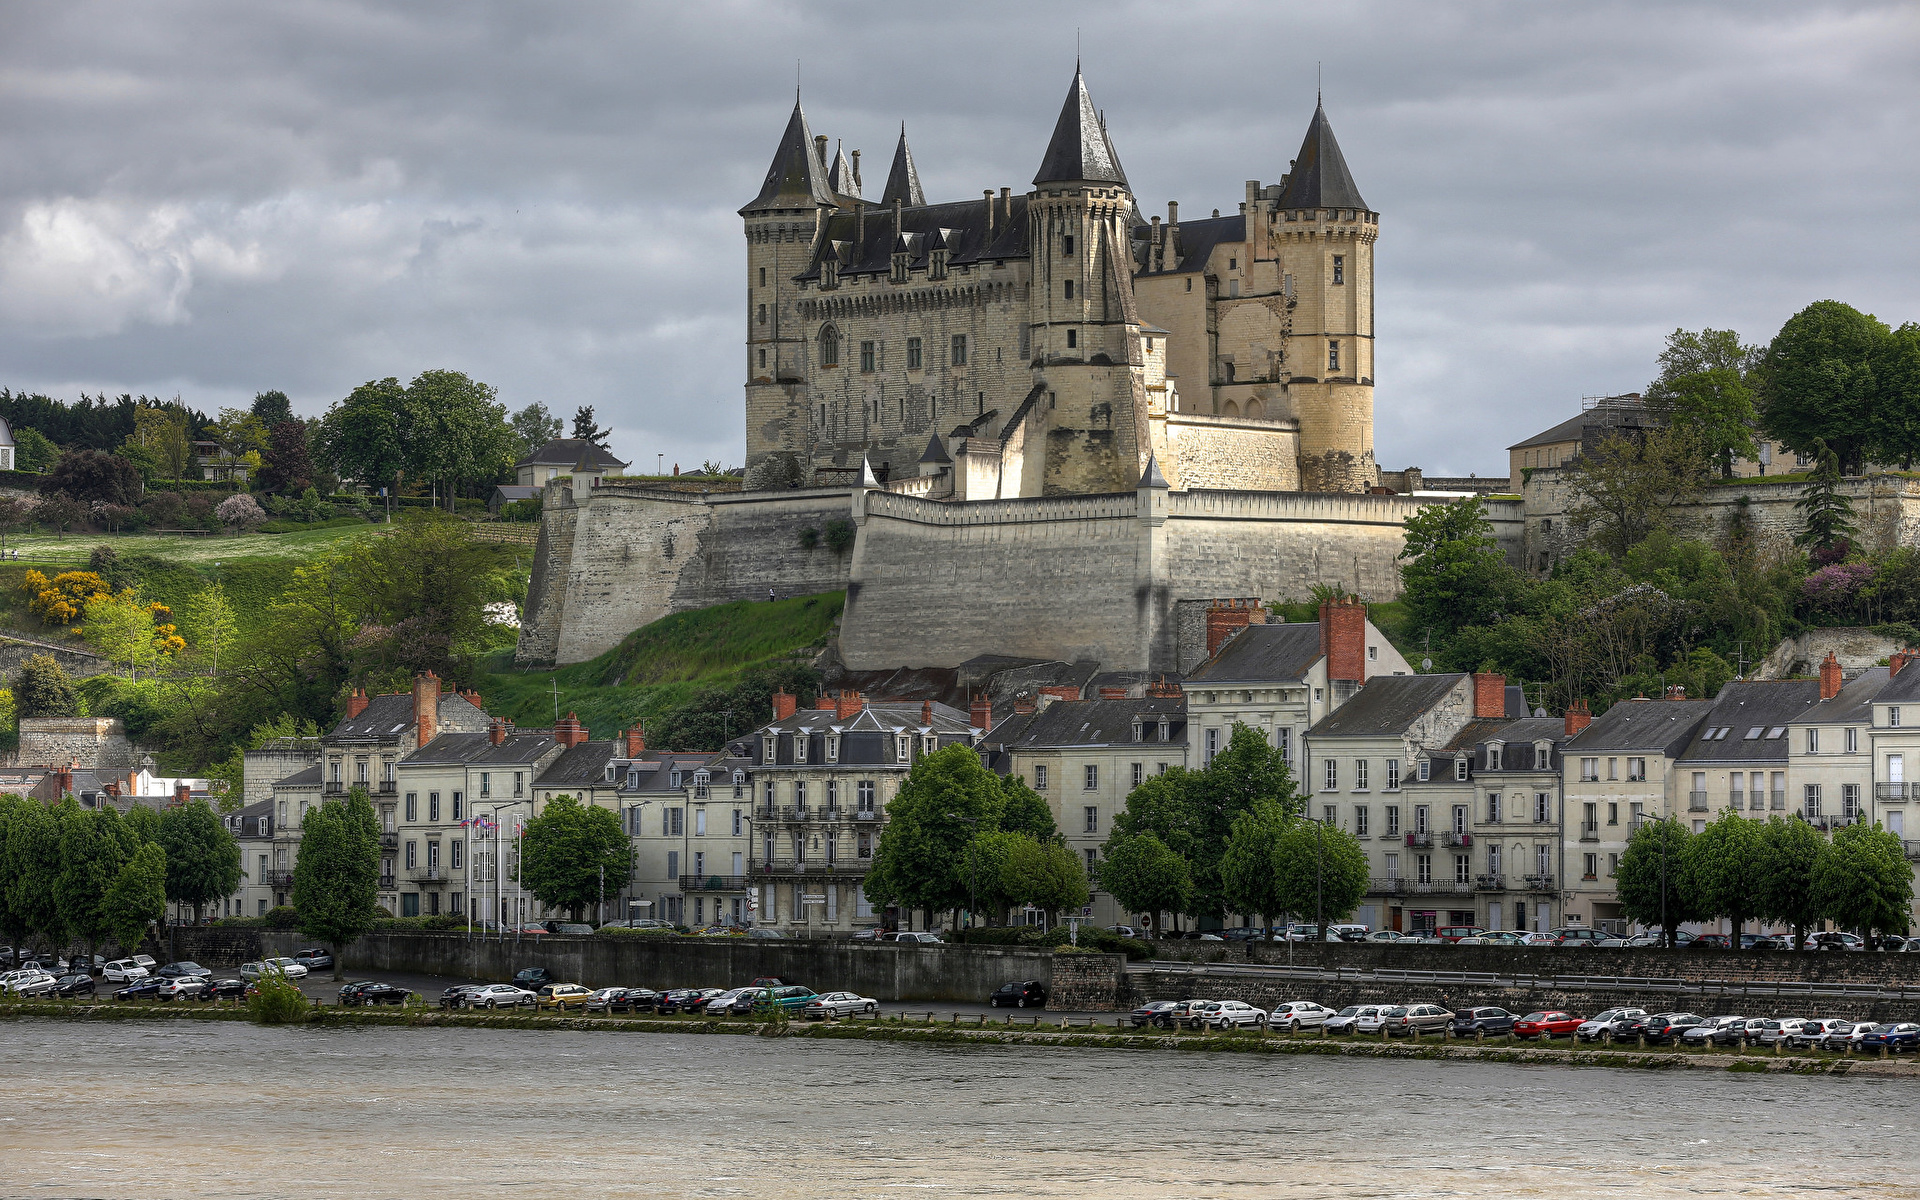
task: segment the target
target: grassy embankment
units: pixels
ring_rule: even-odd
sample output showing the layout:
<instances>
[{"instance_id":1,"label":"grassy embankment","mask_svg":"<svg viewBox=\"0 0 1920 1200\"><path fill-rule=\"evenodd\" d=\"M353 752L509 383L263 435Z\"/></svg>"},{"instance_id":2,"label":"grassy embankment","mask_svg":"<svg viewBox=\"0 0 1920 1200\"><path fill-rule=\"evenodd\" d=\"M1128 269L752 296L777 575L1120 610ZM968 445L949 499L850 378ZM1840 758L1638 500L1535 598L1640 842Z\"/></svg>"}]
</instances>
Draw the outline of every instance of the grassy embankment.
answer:
<instances>
[{"instance_id":1,"label":"grassy embankment","mask_svg":"<svg viewBox=\"0 0 1920 1200\"><path fill-rule=\"evenodd\" d=\"M556 702L561 713L575 712L595 737L607 738L637 721L646 722L672 706L684 703L702 688L730 686L754 668L811 659L833 630L844 605L844 593L837 592L771 601L740 601L669 615L630 633L619 645L593 659L556 670L512 671L509 655L496 656L495 671L479 684L490 711L532 728L552 724Z\"/></svg>"}]
</instances>

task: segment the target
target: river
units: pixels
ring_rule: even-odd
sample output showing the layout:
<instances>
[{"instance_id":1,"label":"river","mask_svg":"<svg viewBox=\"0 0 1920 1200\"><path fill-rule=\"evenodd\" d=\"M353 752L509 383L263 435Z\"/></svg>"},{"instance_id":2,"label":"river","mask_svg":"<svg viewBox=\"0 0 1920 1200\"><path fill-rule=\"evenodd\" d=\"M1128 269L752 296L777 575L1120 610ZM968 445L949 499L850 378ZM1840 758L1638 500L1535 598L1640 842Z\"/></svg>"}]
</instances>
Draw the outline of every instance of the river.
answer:
<instances>
[{"instance_id":1,"label":"river","mask_svg":"<svg viewBox=\"0 0 1920 1200\"><path fill-rule=\"evenodd\" d=\"M46 1198L531 1197L1397 1197L1920 1196L1920 1125L1913 1083L1706 1073L1025 1048L966 1049L701 1036L462 1029L266 1029L235 1023L13 1021L0 1025L0 1196Z\"/></svg>"}]
</instances>

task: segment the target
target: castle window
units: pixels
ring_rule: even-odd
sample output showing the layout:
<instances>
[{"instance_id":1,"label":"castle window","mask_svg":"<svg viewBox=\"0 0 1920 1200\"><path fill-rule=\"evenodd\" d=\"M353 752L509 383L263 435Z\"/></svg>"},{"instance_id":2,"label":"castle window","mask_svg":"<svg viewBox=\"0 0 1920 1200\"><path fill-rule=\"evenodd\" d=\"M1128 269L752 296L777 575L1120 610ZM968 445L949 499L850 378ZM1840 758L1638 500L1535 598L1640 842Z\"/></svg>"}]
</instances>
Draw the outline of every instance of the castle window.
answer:
<instances>
[{"instance_id":1,"label":"castle window","mask_svg":"<svg viewBox=\"0 0 1920 1200\"><path fill-rule=\"evenodd\" d=\"M759 368L763 370L767 367L767 352L764 348L758 351L758 358Z\"/></svg>"},{"instance_id":2,"label":"castle window","mask_svg":"<svg viewBox=\"0 0 1920 1200\"><path fill-rule=\"evenodd\" d=\"M765 267L759 267L759 286L763 287L767 286L767 272Z\"/></svg>"},{"instance_id":3,"label":"castle window","mask_svg":"<svg viewBox=\"0 0 1920 1200\"><path fill-rule=\"evenodd\" d=\"M1333 259L1333 275L1332 282L1336 285L1344 284L1344 256L1336 255Z\"/></svg>"},{"instance_id":4,"label":"castle window","mask_svg":"<svg viewBox=\"0 0 1920 1200\"><path fill-rule=\"evenodd\" d=\"M865 373L872 373L875 369L875 343L871 341L861 341L860 346L860 372Z\"/></svg>"},{"instance_id":5,"label":"castle window","mask_svg":"<svg viewBox=\"0 0 1920 1200\"><path fill-rule=\"evenodd\" d=\"M822 367L833 367L839 364L839 339L836 330L829 326L823 329L819 337L819 362Z\"/></svg>"},{"instance_id":6,"label":"castle window","mask_svg":"<svg viewBox=\"0 0 1920 1200\"><path fill-rule=\"evenodd\" d=\"M956 367L966 365L967 359L967 335L954 335L951 342L952 352L951 365Z\"/></svg>"},{"instance_id":7,"label":"castle window","mask_svg":"<svg viewBox=\"0 0 1920 1200\"><path fill-rule=\"evenodd\" d=\"M767 311L765 303L758 306L758 323L764 326L767 322Z\"/></svg>"},{"instance_id":8,"label":"castle window","mask_svg":"<svg viewBox=\"0 0 1920 1200\"><path fill-rule=\"evenodd\" d=\"M922 339L917 337L909 337L907 341L907 370L922 370Z\"/></svg>"},{"instance_id":9,"label":"castle window","mask_svg":"<svg viewBox=\"0 0 1920 1200\"><path fill-rule=\"evenodd\" d=\"M1337 372L1340 368L1340 344L1338 340L1328 340L1328 370Z\"/></svg>"},{"instance_id":10,"label":"castle window","mask_svg":"<svg viewBox=\"0 0 1920 1200\"><path fill-rule=\"evenodd\" d=\"M1233 257L1230 257L1229 262L1229 270L1237 270L1237 258Z\"/></svg>"},{"instance_id":11,"label":"castle window","mask_svg":"<svg viewBox=\"0 0 1920 1200\"><path fill-rule=\"evenodd\" d=\"M1192 290L1192 278L1185 279L1185 291L1190 293Z\"/></svg>"},{"instance_id":12,"label":"castle window","mask_svg":"<svg viewBox=\"0 0 1920 1200\"><path fill-rule=\"evenodd\" d=\"M1066 333L1066 342L1067 348L1072 349L1077 347L1077 331L1069 329Z\"/></svg>"},{"instance_id":13,"label":"castle window","mask_svg":"<svg viewBox=\"0 0 1920 1200\"><path fill-rule=\"evenodd\" d=\"M1064 284L1064 299L1069 300L1074 299L1074 280L1067 280Z\"/></svg>"},{"instance_id":14,"label":"castle window","mask_svg":"<svg viewBox=\"0 0 1920 1200\"><path fill-rule=\"evenodd\" d=\"M1063 235L1062 242L1062 250L1063 254L1070 256L1074 254L1074 236L1070 233ZM1069 290L1069 298L1071 293Z\"/></svg>"}]
</instances>

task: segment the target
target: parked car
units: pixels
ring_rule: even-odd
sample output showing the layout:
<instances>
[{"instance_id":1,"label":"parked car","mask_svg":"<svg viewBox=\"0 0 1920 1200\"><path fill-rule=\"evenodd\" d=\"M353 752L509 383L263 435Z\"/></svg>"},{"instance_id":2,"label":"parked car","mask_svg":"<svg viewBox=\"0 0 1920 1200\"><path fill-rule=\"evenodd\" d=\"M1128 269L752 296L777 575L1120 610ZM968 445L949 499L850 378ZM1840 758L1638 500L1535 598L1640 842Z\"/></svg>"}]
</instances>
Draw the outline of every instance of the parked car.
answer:
<instances>
[{"instance_id":1,"label":"parked car","mask_svg":"<svg viewBox=\"0 0 1920 1200\"><path fill-rule=\"evenodd\" d=\"M536 966L522 969L515 974L511 982L514 987L531 992L536 992L541 987L560 981L544 966Z\"/></svg>"},{"instance_id":2,"label":"parked car","mask_svg":"<svg viewBox=\"0 0 1920 1200\"><path fill-rule=\"evenodd\" d=\"M697 990L701 993L683 1005L685 1011L697 1013L707 1011L710 1004L728 993L729 989L709 988Z\"/></svg>"},{"instance_id":3,"label":"parked car","mask_svg":"<svg viewBox=\"0 0 1920 1200\"><path fill-rule=\"evenodd\" d=\"M1883 1049L1890 1054L1920 1050L1920 1024L1910 1023L1898 1023L1889 1026L1885 1026L1862 1038L1855 1051L1875 1053Z\"/></svg>"},{"instance_id":4,"label":"parked car","mask_svg":"<svg viewBox=\"0 0 1920 1200\"><path fill-rule=\"evenodd\" d=\"M91 997L96 994L96 986L92 975L85 972L70 973L56 979L52 994L64 998Z\"/></svg>"},{"instance_id":5,"label":"parked car","mask_svg":"<svg viewBox=\"0 0 1920 1200\"><path fill-rule=\"evenodd\" d=\"M118 1001L131 1001L143 999L156 999L160 987L164 981L156 977L149 976L136 979L113 993L113 998Z\"/></svg>"},{"instance_id":6,"label":"parked car","mask_svg":"<svg viewBox=\"0 0 1920 1200\"><path fill-rule=\"evenodd\" d=\"M542 923L545 931L553 934L576 935L587 935L594 933L594 927L590 924L575 922L567 922L554 919Z\"/></svg>"},{"instance_id":7,"label":"parked car","mask_svg":"<svg viewBox=\"0 0 1920 1200\"><path fill-rule=\"evenodd\" d=\"M58 978L51 973L35 967L23 967L0 975L0 993L16 995L21 994L18 989L20 985L34 982L43 977Z\"/></svg>"},{"instance_id":8,"label":"parked car","mask_svg":"<svg viewBox=\"0 0 1920 1200\"><path fill-rule=\"evenodd\" d=\"M184 961L165 964L154 973L162 977L169 978L184 976L212 977L213 971L190 961Z\"/></svg>"},{"instance_id":9,"label":"parked car","mask_svg":"<svg viewBox=\"0 0 1920 1200\"><path fill-rule=\"evenodd\" d=\"M180 1000L193 998L207 987L208 979L198 976L177 976L175 977L159 977L159 986L155 994L157 999L164 1001Z\"/></svg>"},{"instance_id":10,"label":"parked car","mask_svg":"<svg viewBox=\"0 0 1920 1200\"><path fill-rule=\"evenodd\" d=\"M1364 1005L1349 1005L1325 1020L1322 1027L1329 1034L1350 1034L1355 1032L1359 1021L1364 1017L1376 1017L1380 1006Z\"/></svg>"},{"instance_id":11,"label":"parked car","mask_svg":"<svg viewBox=\"0 0 1920 1200\"><path fill-rule=\"evenodd\" d=\"M936 933L929 931L901 931L895 935L894 941L901 943L944 944L943 939Z\"/></svg>"},{"instance_id":12,"label":"parked car","mask_svg":"<svg viewBox=\"0 0 1920 1200\"><path fill-rule=\"evenodd\" d=\"M690 988L674 988L658 994L654 1002L655 1012L664 1015L670 1015L691 1010L691 1006L697 1002L702 1003L709 998L704 989Z\"/></svg>"},{"instance_id":13,"label":"parked car","mask_svg":"<svg viewBox=\"0 0 1920 1200\"><path fill-rule=\"evenodd\" d=\"M1449 943L1457 943L1463 938L1471 937L1476 938L1482 937L1487 931L1477 926L1447 926L1438 928L1434 932L1437 937Z\"/></svg>"},{"instance_id":14,"label":"parked car","mask_svg":"<svg viewBox=\"0 0 1920 1200\"><path fill-rule=\"evenodd\" d=\"M406 988L379 981L360 981L344 985L339 994L339 1003L345 1006L371 1006L381 1004L403 1005L413 993Z\"/></svg>"},{"instance_id":15,"label":"parked car","mask_svg":"<svg viewBox=\"0 0 1920 1200\"><path fill-rule=\"evenodd\" d=\"M1861 1022L1839 1021L1829 1027L1818 1044L1820 1049L1837 1052L1850 1045L1857 1045L1857 1040L1878 1029L1879 1025L1873 1022Z\"/></svg>"},{"instance_id":16,"label":"parked car","mask_svg":"<svg viewBox=\"0 0 1920 1200\"><path fill-rule=\"evenodd\" d=\"M307 977L308 972L307 966L291 957L282 956L262 960L275 967L288 979L295 979Z\"/></svg>"},{"instance_id":17,"label":"parked car","mask_svg":"<svg viewBox=\"0 0 1920 1200\"><path fill-rule=\"evenodd\" d=\"M247 984L243 980L236 978L210 979L205 987L195 998L203 1002L209 1002L222 999L231 1000L244 999L248 992Z\"/></svg>"},{"instance_id":18,"label":"parked car","mask_svg":"<svg viewBox=\"0 0 1920 1200\"><path fill-rule=\"evenodd\" d=\"M1805 1022L1801 1019L1787 1018L1769 1018L1761 1021L1757 1031L1749 1026L1749 1039L1763 1046L1771 1047L1793 1036Z\"/></svg>"},{"instance_id":19,"label":"parked car","mask_svg":"<svg viewBox=\"0 0 1920 1200\"><path fill-rule=\"evenodd\" d=\"M1364 1006L1354 1019L1354 1032L1361 1035L1378 1034L1384 1031L1389 1024L1404 1015L1407 1010L1402 1006Z\"/></svg>"},{"instance_id":20,"label":"parked car","mask_svg":"<svg viewBox=\"0 0 1920 1200\"><path fill-rule=\"evenodd\" d=\"M1729 1028L1735 1029L1735 1041L1739 1030L1744 1029L1747 1018L1737 1015L1724 1014L1707 1018L1695 1025L1683 1029L1679 1035L1680 1044L1687 1046L1703 1046L1729 1043L1716 1040L1716 1035Z\"/></svg>"},{"instance_id":21,"label":"parked car","mask_svg":"<svg viewBox=\"0 0 1920 1200\"><path fill-rule=\"evenodd\" d=\"M1114 925L1105 928L1110 932L1122 937L1133 938L1141 937L1140 932L1130 925Z\"/></svg>"},{"instance_id":22,"label":"parked car","mask_svg":"<svg viewBox=\"0 0 1920 1200\"><path fill-rule=\"evenodd\" d=\"M131 958L108 961L103 968L103 977L107 982L124 984L147 977L150 973L145 967L131 959Z\"/></svg>"},{"instance_id":23,"label":"parked car","mask_svg":"<svg viewBox=\"0 0 1920 1200\"><path fill-rule=\"evenodd\" d=\"M1603 930L1585 927L1563 927L1548 931L1548 936L1553 939L1552 944L1562 947L1595 948L1603 941L1607 940L1613 936Z\"/></svg>"},{"instance_id":24,"label":"parked car","mask_svg":"<svg viewBox=\"0 0 1920 1200\"><path fill-rule=\"evenodd\" d=\"M147 970L149 974L156 973L159 964L154 958L143 953L137 953L130 956L133 961Z\"/></svg>"},{"instance_id":25,"label":"parked car","mask_svg":"<svg viewBox=\"0 0 1920 1200\"><path fill-rule=\"evenodd\" d=\"M775 929L760 927L755 927L747 930L746 937L750 939L765 940L781 940L787 938L784 933Z\"/></svg>"},{"instance_id":26,"label":"parked car","mask_svg":"<svg viewBox=\"0 0 1920 1200\"><path fill-rule=\"evenodd\" d=\"M1526 934L1513 931L1494 931L1482 935L1478 940L1479 944L1494 946L1515 947L1521 947L1528 944Z\"/></svg>"},{"instance_id":27,"label":"parked car","mask_svg":"<svg viewBox=\"0 0 1920 1200\"><path fill-rule=\"evenodd\" d=\"M1005 1006L1021 1008L1045 1006L1048 994L1044 984L1035 980L1006 982L988 997L988 1005L995 1008Z\"/></svg>"},{"instance_id":28,"label":"parked car","mask_svg":"<svg viewBox=\"0 0 1920 1200\"><path fill-rule=\"evenodd\" d=\"M1319 925L1312 923L1295 923L1286 927L1283 936L1284 940L1295 942L1307 942L1321 940L1322 935Z\"/></svg>"},{"instance_id":29,"label":"parked car","mask_svg":"<svg viewBox=\"0 0 1920 1200\"><path fill-rule=\"evenodd\" d=\"M1630 1034L1643 1036L1649 1044L1665 1044L1675 1041L1684 1033L1685 1029L1702 1024L1707 1019L1697 1014L1678 1012L1653 1014L1632 1027Z\"/></svg>"},{"instance_id":30,"label":"parked car","mask_svg":"<svg viewBox=\"0 0 1920 1200\"><path fill-rule=\"evenodd\" d=\"M25 998L51 995L56 992L59 977L49 972L38 972L8 986L8 995Z\"/></svg>"},{"instance_id":31,"label":"parked car","mask_svg":"<svg viewBox=\"0 0 1920 1200\"><path fill-rule=\"evenodd\" d=\"M1199 1013L1201 1026L1221 1031L1244 1027L1259 1027L1268 1023L1268 1012L1239 1001L1227 1000L1210 1003Z\"/></svg>"},{"instance_id":32,"label":"parked car","mask_svg":"<svg viewBox=\"0 0 1920 1200\"><path fill-rule=\"evenodd\" d=\"M1362 924L1335 924L1330 927L1329 931L1331 939L1346 942L1360 942L1369 940L1372 931L1369 926Z\"/></svg>"},{"instance_id":33,"label":"parked car","mask_svg":"<svg viewBox=\"0 0 1920 1200\"><path fill-rule=\"evenodd\" d=\"M1781 1040L1788 1049L1821 1047L1828 1033L1837 1027L1843 1026L1850 1030L1851 1022L1838 1019L1828 1018L1802 1020L1798 1028L1787 1034Z\"/></svg>"},{"instance_id":34,"label":"parked car","mask_svg":"<svg viewBox=\"0 0 1920 1200\"><path fill-rule=\"evenodd\" d=\"M295 961L308 971L333 970L334 960L330 950L323 948L309 948L297 951L293 957Z\"/></svg>"},{"instance_id":35,"label":"parked car","mask_svg":"<svg viewBox=\"0 0 1920 1200\"><path fill-rule=\"evenodd\" d=\"M1274 1028L1284 1028L1295 1031L1304 1028L1318 1028L1337 1013L1314 1002L1287 1002L1276 1007L1269 1018Z\"/></svg>"},{"instance_id":36,"label":"parked car","mask_svg":"<svg viewBox=\"0 0 1920 1200\"><path fill-rule=\"evenodd\" d=\"M1577 1026L1575 1032L1577 1040L1585 1042L1599 1042L1609 1033L1617 1038L1625 1035L1628 1029L1650 1015L1643 1009L1629 1007L1604 1010L1592 1019Z\"/></svg>"},{"instance_id":37,"label":"parked car","mask_svg":"<svg viewBox=\"0 0 1920 1200\"><path fill-rule=\"evenodd\" d=\"M462 1002L466 1009L488 1009L531 1007L537 1002L534 992L512 984L495 983L481 986L466 994Z\"/></svg>"},{"instance_id":38,"label":"parked car","mask_svg":"<svg viewBox=\"0 0 1920 1200\"><path fill-rule=\"evenodd\" d=\"M592 990L578 984L556 983L544 986L536 992L536 1006L541 1009L551 1008L563 1012L570 1007L584 1011L588 1000L593 996Z\"/></svg>"},{"instance_id":39,"label":"parked car","mask_svg":"<svg viewBox=\"0 0 1920 1200\"><path fill-rule=\"evenodd\" d=\"M879 1008L878 1001L850 991L837 991L816 996L805 1005L803 1012L808 1019L823 1019L827 1016L845 1017L857 1014L876 1014Z\"/></svg>"},{"instance_id":40,"label":"parked car","mask_svg":"<svg viewBox=\"0 0 1920 1200\"><path fill-rule=\"evenodd\" d=\"M1473 1037L1477 1035L1499 1035L1513 1032L1516 1021L1515 1015L1500 1007L1476 1007L1455 1010L1448 1026L1449 1032L1455 1037Z\"/></svg>"},{"instance_id":41,"label":"parked car","mask_svg":"<svg viewBox=\"0 0 1920 1200\"><path fill-rule=\"evenodd\" d=\"M1526 1014L1514 1022L1512 1032L1522 1039L1566 1037L1572 1038L1584 1022L1584 1017L1561 1010L1544 1010Z\"/></svg>"},{"instance_id":42,"label":"parked car","mask_svg":"<svg viewBox=\"0 0 1920 1200\"><path fill-rule=\"evenodd\" d=\"M1401 1036L1423 1033L1439 1032L1446 1029L1454 1015L1451 1010L1432 1004L1414 1004L1399 1007L1397 1016L1390 1018L1386 1026L1389 1036Z\"/></svg>"},{"instance_id":43,"label":"parked car","mask_svg":"<svg viewBox=\"0 0 1920 1200\"><path fill-rule=\"evenodd\" d=\"M1169 1000L1149 1001L1138 1007L1129 1014L1129 1021L1134 1028L1141 1028L1151 1025L1157 1028L1171 1028L1173 1024L1172 1012L1182 1002Z\"/></svg>"},{"instance_id":44,"label":"parked car","mask_svg":"<svg viewBox=\"0 0 1920 1200\"><path fill-rule=\"evenodd\" d=\"M1365 940L1371 942L1392 942L1402 940L1402 933L1392 930L1377 930L1368 934Z\"/></svg>"},{"instance_id":45,"label":"parked car","mask_svg":"<svg viewBox=\"0 0 1920 1200\"><path fill-rule=\"evenodd\" d=\"M463 1007L465 999L471 994L480 990L487 985L475 984L455 984L444 989L437 1004L443 1009L455 1010Z\"/></svg>"},{"instance_id":46,"label":"parked car","mask_svg":"<svg viewBox=\"0 0 1920 1200\"><path fill-rule=\"evenodd\" d=\"M1865 951L1866 941L1857 934L1841 931L1814 933L1807 938L1808 948L1816 950L1849 951Z\"/></svg>"},{"instance_id":47,"label":"parked car","mask_svg":"<svg viewBox=\"0 0 1920 1200\"><path fill-rule=\"evenodd\" d=\"M627 998L628 989L621 987L605 987L592 991L585 1004L585 1011L607 1013L622 1011L631 1011L634 1003Z\"/></svg>"},{"instance_id":48,"label":"parked car","mask_svg":"<svg viewBox=\"0 0 1920 1200\"><path fill-rule=\"evenodd\" d=\"M1695 950L1732 949L1732 942L1729 935L1714 933L1708 933L1697 936L1686 948Z\"/></svg>"}]
</instances>

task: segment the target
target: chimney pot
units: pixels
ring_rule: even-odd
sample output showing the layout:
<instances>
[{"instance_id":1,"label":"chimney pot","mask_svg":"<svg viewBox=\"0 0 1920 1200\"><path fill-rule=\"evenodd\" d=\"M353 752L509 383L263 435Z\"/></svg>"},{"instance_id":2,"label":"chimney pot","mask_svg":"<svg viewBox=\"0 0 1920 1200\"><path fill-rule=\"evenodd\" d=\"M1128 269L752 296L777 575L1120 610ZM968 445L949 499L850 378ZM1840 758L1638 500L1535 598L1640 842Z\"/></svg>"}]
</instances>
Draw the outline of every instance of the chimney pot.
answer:
<instances>
[{"instance_id":1,"label":"chimney pot","mask_svg":"<svg viewBox=\"0 0 1920 1200\"><path fill-rule=\"evenodd\" d=\"M1127 698L1127 691L1125 687L1103 685L1099 689L1099 697L1103 700L1114 700Z\"/></svg>"},{"instance_id":2,"label":"chimney pot","mask_svg":"<svg viewBox=\"0 0 1920 1200\"><path fill-rule=\"evenodd\" d=\"M368 705L369 700L364 687L356 687L348 698L346 708L346 717L351 720L362 714Z\"/></svg>"},{"instance_id":3,"label":"chimney pot","mask_svg":"<svg viewBox=\"0 0 1920 1200\"><path fill-rule=\"evenodd\" d=\"M1031 694L1021 693L1014 698L1013 702L1014 712L1018 715L1029 715L1037 712L1037 703Z\"/></svg>"},{"instance_id":4,"label":"chimney pot","mask_svg":"<svg viewBox=\"0 0 1920 1200\"><path fill-rule=\"evenodd\" d=\"M1254 614L1258 607L1258 600L1231 599L1214 601L1208 610L1206 632L1208 657L1212 657L1231 638L1254 621Z\"/></svg>"},{"instance_id":5,"label":"chimney pot","mask_svg":"<svg viewBox=\"0 0 1920 1200\"><path fill-rule=\"evenodd\" d=\"M1591 724L1592 718L1586 702L1583 698L1574 702L1566 711L1564 729L1568 737L1576 735Z\"/></svg>"},{"instance_id":6,"label":"chimney pot","mask_svg":"<svg viewBox=\"0 0 1920 1200\"><path fill-rule=\"evenodd\" d=\"M979 694L972 697L970 701L970 722L973 728L985 730L992 728L992 709L990 696Z\"/></svg>"},{"instance_id":7,"label":"chimney pot","mask_svg":"<svg viewBox=\"0 0 1920 1200\"><path fill-rule=\"evenodd\" d=\"M921 715L921 722L923 726L931 726L933 717L931 700L923 700Z\"/></svg>"},{"instance_id":8,"label":"chimney pot","mask_svg":"<svg viewBox=\"0 0 1920 1200\"><path fill-rule=\"evenodd\" d=\"M859 691L840 689L835 706L836 719L844 721L856 716L864 710L865 702L863 695Z\"/></svg>"}]
</instances>

